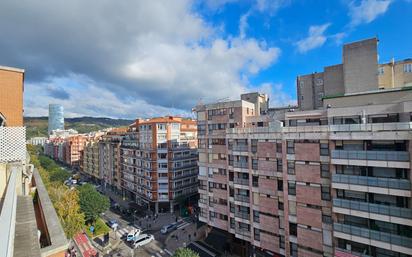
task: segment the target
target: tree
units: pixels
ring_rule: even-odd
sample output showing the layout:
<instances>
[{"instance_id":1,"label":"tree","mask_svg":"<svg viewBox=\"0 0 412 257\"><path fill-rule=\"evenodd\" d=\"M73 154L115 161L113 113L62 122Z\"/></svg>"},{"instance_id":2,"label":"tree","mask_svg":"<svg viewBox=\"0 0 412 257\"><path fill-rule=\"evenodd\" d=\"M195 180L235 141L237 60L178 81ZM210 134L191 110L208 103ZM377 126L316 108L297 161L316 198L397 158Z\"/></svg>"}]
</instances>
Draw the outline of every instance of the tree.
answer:
<instances>
[{"instance_id":1,"label":"tree","mask_svg":"<svg viewBox=\"0 0 412 257\"><path fill-rule=\"evenodd\" d=\"M79 198L78 192L76 190L72 190L63 185L57 186L51 186L49 189L49 194L61 223L67 237L68 238L72 238L76 234L81 231L85 222L85 215L80 211Z\"/></svg>"},{"instance_id":2,"label":"tree","mask_svg":"<svg viewBox=\"0 0 412 257\"><path fill-rule=\"evenodd\" d=\"M188 248L178 248L175 252L173 256L171 257L199 257L199 254Z\"/></svg>"},{"instance_id":3,"label":"tree","mask_svg":"<svg viewBox=\"0 0 412 257\"><path fill-rule=\"evenodd\" d=\"M86 220L94 223L101 213L102 213L108 209L110 205L109 200L106 196L104 196L97 192L93 186L89 184L86 184L78 188L79 192L79 199L80 207L82 211L85 215Z\"/></svg>"},{"instance_id":4,"label":"tree","mask_svg":"<svg viewBox=\"0 0 412 257\"><path fill-rule=\"evenodd\" d=\"M49 178L51 182L58 182L62 183L70 177L70 174L66 171L60 168L50 171L50 173Z\"/></svg>"}]
</instances>

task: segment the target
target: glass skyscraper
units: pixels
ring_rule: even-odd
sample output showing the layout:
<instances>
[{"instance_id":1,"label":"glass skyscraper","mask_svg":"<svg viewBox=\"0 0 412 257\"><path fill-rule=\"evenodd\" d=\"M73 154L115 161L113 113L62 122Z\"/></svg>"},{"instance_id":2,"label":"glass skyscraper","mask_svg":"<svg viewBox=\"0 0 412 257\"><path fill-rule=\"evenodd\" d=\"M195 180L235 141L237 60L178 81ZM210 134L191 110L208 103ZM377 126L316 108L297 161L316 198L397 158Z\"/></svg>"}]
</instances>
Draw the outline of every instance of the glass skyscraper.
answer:
<instances>
[{"instance_id":1,"label":"glass skyscraper","mask_svg":"<svg viewBox=\"0 0 412 257\"><path fill-rule=\"evenodd\" d=\"M62 105L56 104L49 104L49 108L48 125L48 132L50 135L52 131L55 130L59 129L63 130L64 128L64 110Z\"/></svg>"}]
</instances>

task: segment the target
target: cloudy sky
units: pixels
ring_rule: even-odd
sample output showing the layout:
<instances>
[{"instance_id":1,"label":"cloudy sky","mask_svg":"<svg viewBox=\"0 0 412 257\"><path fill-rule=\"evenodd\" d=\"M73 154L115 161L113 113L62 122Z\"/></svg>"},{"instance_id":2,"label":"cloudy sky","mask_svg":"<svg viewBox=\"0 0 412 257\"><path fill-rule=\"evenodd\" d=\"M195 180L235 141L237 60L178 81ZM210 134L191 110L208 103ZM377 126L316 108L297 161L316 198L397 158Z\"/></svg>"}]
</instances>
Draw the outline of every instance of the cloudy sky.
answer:
<instances>
[{"instance_id":1,"label":"cloudy sky","mask_svg":"<svg viewBox=\"0 0 412 257\"><path fill-rule=\"evenodd\" d=\"M272 106L292 104L296 102L295 79L297 75L322 70L323 66L341 62L341 48L343 43L376 36L380 39L379 50L379 62L412 57L412 0L406 0L235 0L68 0L2 0L0 4L0 65L25 68L25 116L47 115L48 103L59 103L64 105L67 117L80 116L103 116L121 118L145 117L172 114L189 115L192 107L200 101L206 103L225 98L237 99L240 93L258 90L270 94Z\"/></svg>"}]
</instances>

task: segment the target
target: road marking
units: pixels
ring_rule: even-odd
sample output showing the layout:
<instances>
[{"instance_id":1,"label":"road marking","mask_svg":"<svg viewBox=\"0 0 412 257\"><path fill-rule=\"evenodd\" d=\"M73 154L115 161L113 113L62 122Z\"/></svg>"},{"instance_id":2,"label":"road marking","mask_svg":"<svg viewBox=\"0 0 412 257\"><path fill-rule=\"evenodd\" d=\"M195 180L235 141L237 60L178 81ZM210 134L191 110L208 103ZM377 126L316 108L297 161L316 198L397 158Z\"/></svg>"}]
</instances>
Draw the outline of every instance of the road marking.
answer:
<instances>
[{"instance_id":1,"label":"road marking","mask_svg":"<svg viewBox=\"0 0 412 257\"><path fill-rule=\"evenodd\" d=\"M181 229L186 227L190 225L190 223L184 223L184 225L178 226L177 229Z\"/></svg>"},{"instance_id":2,"label":"road marking","mask_svg":"<svg viewBox=\"0 0 412 257\"><path fill-rule=\"evenodd\" d=\"M173 255L172 252L171 252L167 249L165 247L164 251L169 255L172 256Z\"/></svg>"},{"instance_id":3,"label":"road marking","mask_svg":"<svg viewBox=\"0 0 412 257\"><path fill-rule=\"evenodd\" d=\"M162 255L160 253L156 252L156 256L158 257L162 257Z\"/></svg>"}]
</instances>

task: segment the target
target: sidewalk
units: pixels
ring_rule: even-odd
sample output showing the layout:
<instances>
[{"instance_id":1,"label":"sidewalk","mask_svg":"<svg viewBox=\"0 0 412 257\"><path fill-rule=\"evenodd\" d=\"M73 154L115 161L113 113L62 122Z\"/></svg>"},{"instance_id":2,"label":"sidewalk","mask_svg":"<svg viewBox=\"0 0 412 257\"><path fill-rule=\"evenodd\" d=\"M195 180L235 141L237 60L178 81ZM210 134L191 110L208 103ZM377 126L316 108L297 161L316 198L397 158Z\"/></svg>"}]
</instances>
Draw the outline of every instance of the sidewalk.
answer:
<instances>
[{"instance_id":1,"label":"sidewalk","mask_svg":"<svg viewBox=\"0 0 412 257\"><path fill-rule=\"evenodd\" d=\"M153 216L150 217L148 216L141 218L136 218L135 221L135 225L143 229L144 230L160 230L163 226L176 222L176 218L174 214L166 213L160 213L155 220Z\"/></svg>"},{"instance_id":2,"label":"sidewalk","mask_svg":"<svg viewBox=\"0 0 412 257\"><path fill-rule=\"evenodd\" d=\"M179 247L184 247L186 246L191 242L205 239L207 227L203 226L198 229L196 223L190 223L190 225L183 228L177 230L169 234L167 238L166 237L165 245L168 250L172 252L176 251Z\"/></svg>"}]
</instances>

